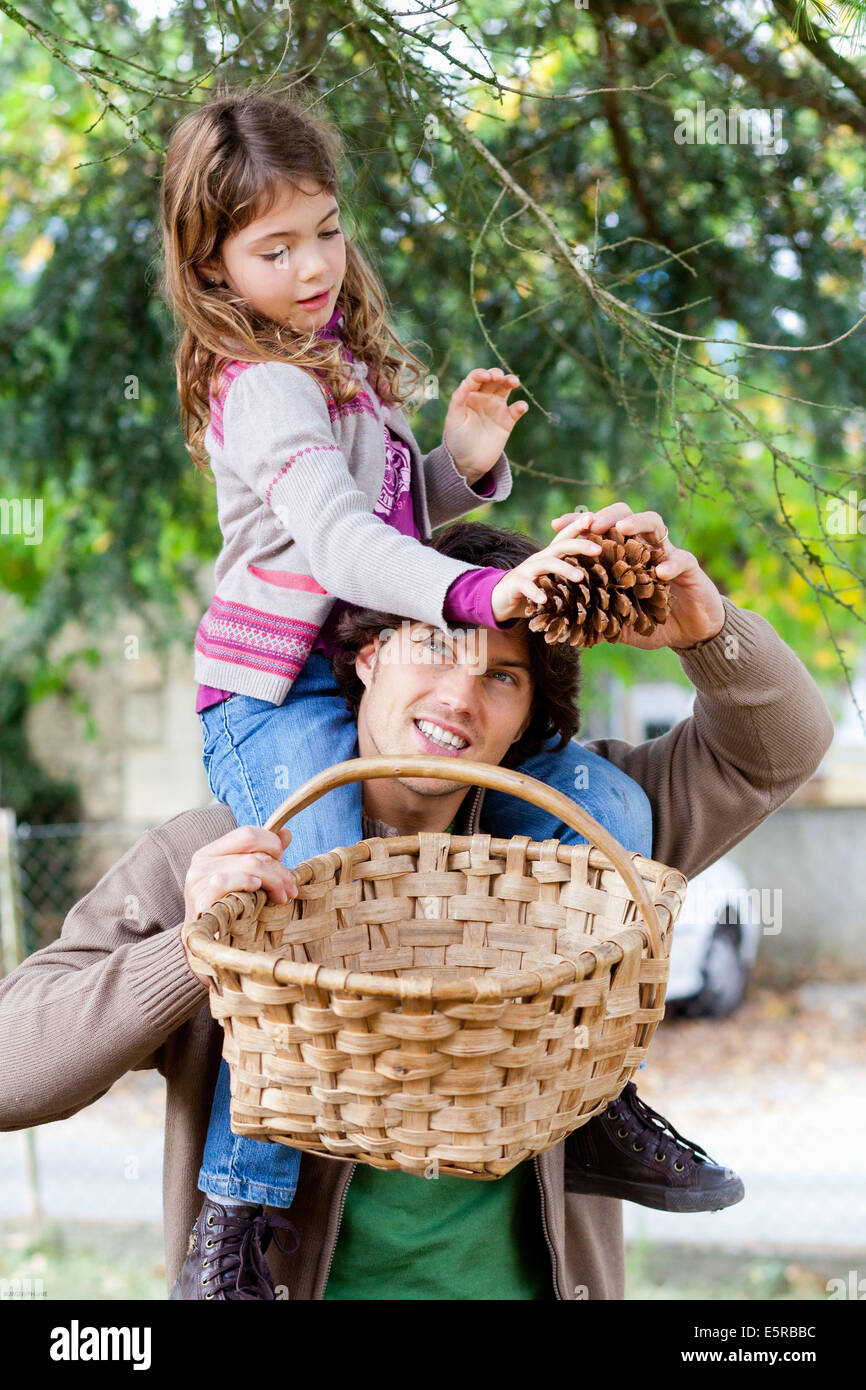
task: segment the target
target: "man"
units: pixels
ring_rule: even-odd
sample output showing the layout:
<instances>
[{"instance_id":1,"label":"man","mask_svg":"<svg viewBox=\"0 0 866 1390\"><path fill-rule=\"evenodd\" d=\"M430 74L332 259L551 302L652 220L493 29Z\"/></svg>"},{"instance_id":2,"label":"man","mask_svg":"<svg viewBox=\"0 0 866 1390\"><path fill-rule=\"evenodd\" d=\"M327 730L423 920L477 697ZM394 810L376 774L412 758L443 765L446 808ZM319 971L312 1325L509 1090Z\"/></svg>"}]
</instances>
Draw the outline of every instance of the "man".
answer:
<instances>
[{"instance_id":1,"label":"man","mask_svg":"<svg viewBox=\"0 0 866 1390\"><path fill-rule=\"evenodd\" d=\"M201 1204L196 1182L220 1058L221 1034L184 951L180 926L228 890L252 887L252 875L276 898L285 899L291 880L280 861L289 838L254 827L235 828L226 807L211 806L183 813L145 836L68 915L60 941L36 953L0 984L0 1128L13 1129L64 1118L98 1098L125 1071L156 1065L167 1081L164 1187L167 1278L171 1286L184 1262L188 1232ZM631 639L634 645L672 645L697 690L694 714L660 738L635 746L613 739L575 747L580 763L597 770L603 759L614 768L610 785L627 804L632 780L642 787L652 812L652 856L692 876L719 857L787 799L814 771L832 739L832 722L811 676L767 622L724 599L692 555L664 541L673 615L651 638ZM362 687L357 713L360 756L418 752L416 716L462 730L469 759L500 762L530 729L536 696L527 677L529 635L520 623L513 631L487 632L486 668L456 661L431 664L383 658L395 638L376 635L334 670L350 699L352 671ZM548 1251L549 1295L563 1299L624 1297L620 1203L609 1198L568 1192L567 1170L582 1167L576 1133L539 1157L534 1166L539 1198L533 1226L515 1230L514 1246ZM341 1296L348 1296L340 1225L357 1166L304 1153L291 1218L300 1244L268 1251L269 1275L294 1299L326 1298L332 1266L343 1263ZM383 779L365 783L364 807L371 833L446 828L465 809L467 788L444 779ZM526 804L490 791L469 797L469 826L505 837L526 832ZM596 535L617 524L662 542L662 518L616 503L589 519ZM557 753L546 746L521 766L536 777ZM349 1238L348 1273L358 1274L357 1243ZM546 836L559 834L549 816Z\"/></svg>"}]
</instances>

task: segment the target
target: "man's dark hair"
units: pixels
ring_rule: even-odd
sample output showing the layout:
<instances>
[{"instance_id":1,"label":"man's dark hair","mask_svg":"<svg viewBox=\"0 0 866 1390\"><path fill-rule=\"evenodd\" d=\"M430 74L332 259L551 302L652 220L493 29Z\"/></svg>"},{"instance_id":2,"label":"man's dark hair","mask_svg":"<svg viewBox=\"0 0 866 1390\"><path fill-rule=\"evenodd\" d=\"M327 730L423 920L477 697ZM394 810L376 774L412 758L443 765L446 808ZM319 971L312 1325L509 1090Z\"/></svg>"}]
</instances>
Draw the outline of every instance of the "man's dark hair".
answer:
<instances>
[{"instance_id":1,"label":"man's dark hair","mask_svg":"<svg viewBox=\"0 0 866 1390\"><path fill-rule=\"evenodd\" d=\"M547 643L542 633L529 631L527 618L522 618L508 631L525 632L529 648L533 714L525 733L507 751L500 764L512 768L540 751L552 736L560 735L554 751L563 749L579 728L580 651L568 643ZM490 566L510 571L544 546L521 532L496 528L481 522L456 522L438 531L426 544L439 552L479 567ZM388 628L399 630L403 617L368 608L352 606L341 614L335 626L334 641L338 649L332 661L332 672L351 712L356 718L365 688L354 667L357 652Z\"/></svg>"}]
</instances>

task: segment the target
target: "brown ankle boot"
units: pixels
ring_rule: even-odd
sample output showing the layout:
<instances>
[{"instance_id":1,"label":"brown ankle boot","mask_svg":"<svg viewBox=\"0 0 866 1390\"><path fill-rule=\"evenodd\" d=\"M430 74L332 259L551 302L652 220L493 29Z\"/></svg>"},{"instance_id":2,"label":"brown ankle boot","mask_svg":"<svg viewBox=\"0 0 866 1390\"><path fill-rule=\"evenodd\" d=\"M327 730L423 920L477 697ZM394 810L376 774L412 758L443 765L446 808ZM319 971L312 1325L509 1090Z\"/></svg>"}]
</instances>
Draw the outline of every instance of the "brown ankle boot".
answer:
<instances>
[{"instance_id":1,"label":"brown ankle boot","mask_svg":"<svg viewBox=\"0 0 866 1390\"><path fill-rule=\"evenodd\" d=\"M201 1210L192 1227L186 1260L169 1296L170 1300L192 1301L217 1299L274 1301L274 1285L263 1255L275 1236L272 1227L293 1231L296 1243L289 1250L276 1241L283 1253L291 1253L298 1248L299 1240L294 1224L276 1217L267 1217L261 1206L241 1205L224 1205L206 1196Z\"/></svg>"}]
</instances>

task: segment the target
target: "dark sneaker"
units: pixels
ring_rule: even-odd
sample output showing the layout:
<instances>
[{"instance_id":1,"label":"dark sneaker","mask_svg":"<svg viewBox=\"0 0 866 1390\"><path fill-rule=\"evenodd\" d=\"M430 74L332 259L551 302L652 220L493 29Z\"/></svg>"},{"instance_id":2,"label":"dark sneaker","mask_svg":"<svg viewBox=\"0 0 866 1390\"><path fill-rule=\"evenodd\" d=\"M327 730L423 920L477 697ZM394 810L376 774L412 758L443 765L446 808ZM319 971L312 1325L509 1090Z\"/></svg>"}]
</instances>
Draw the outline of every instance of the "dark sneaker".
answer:
<instances>
[{"instance_id":1,"label":"dark sneaker","mask_svg":"<svg viewBox=\"0 0 866 1390\"><path fill-rule=\"evenodd\" d=\"M611 1196L661 1210L680 1212L714 1211L738 1203L744 1196L743 1182L733 1170L716 1165L703 1148L680 1135L666 1120L638 1097L635 1085L629 1081L618 1099L610 1103L607 1109L565 1139L565 1192Z\"/></svg>"},{"instance_id":2,"label":"dark sneaker","mask_svg":"<svg viewBox=\"0 0 866 1390\"><path fill-rule=\"evenodd\" d=\"M291 1253L298 1248L299 1241L296 1229L292 1223L275 1216L267 1217L261 1206L241 1205L225 1206L206 1196L202 1208L192 1227L186 1260L169 1296L170 1300L192 1301L217 1299L274 1301L275 1295L274 1284L263 1255L273 1239L284 1253ZM274 1233L274 1227L292 1231L296 1242L289 1250L284 1247Z\"/></svg>"}]
</instances>

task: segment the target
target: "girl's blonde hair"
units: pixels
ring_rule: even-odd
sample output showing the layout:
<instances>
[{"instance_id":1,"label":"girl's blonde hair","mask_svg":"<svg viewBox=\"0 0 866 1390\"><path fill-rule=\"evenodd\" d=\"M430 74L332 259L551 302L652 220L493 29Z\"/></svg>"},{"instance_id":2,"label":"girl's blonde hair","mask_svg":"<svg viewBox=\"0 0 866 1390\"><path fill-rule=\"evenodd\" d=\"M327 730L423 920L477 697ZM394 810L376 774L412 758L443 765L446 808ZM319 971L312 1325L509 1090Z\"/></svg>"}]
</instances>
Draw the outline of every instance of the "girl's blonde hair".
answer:
<instances>
[{"instance_id":1,"label":"girl's blonde hair","mask_svg":"<svg viewBox=\"0 0 866 1390\"><path fill-rule=\"evenodd\" d=\"M223 365L230 361L288 361L323 378L339 405L355 398L362 385L347 371L338 341L298 331L262 316L226 286L209 286L198 268L202 262L219 255L223 241L269 210L285 183L298 190L302 181L312 182L334 197L338 197L338 164L343 154L343 139L334 124L283 91L258 88L232 89L224 86L174 128L167 148L161 187L162 244L159 289L172 310L179 330L175 361L182 425L191 457L203 472L209 465L203 442L210 416L209 391ZM355 356L368 364L370 380L378 394L392 406L410 400L427 367L399 341L388 324L387 296L380 282L355 242L346 236L346 271L338 302L343 311L343 335Z\"/></svg>"}]
</instances>

